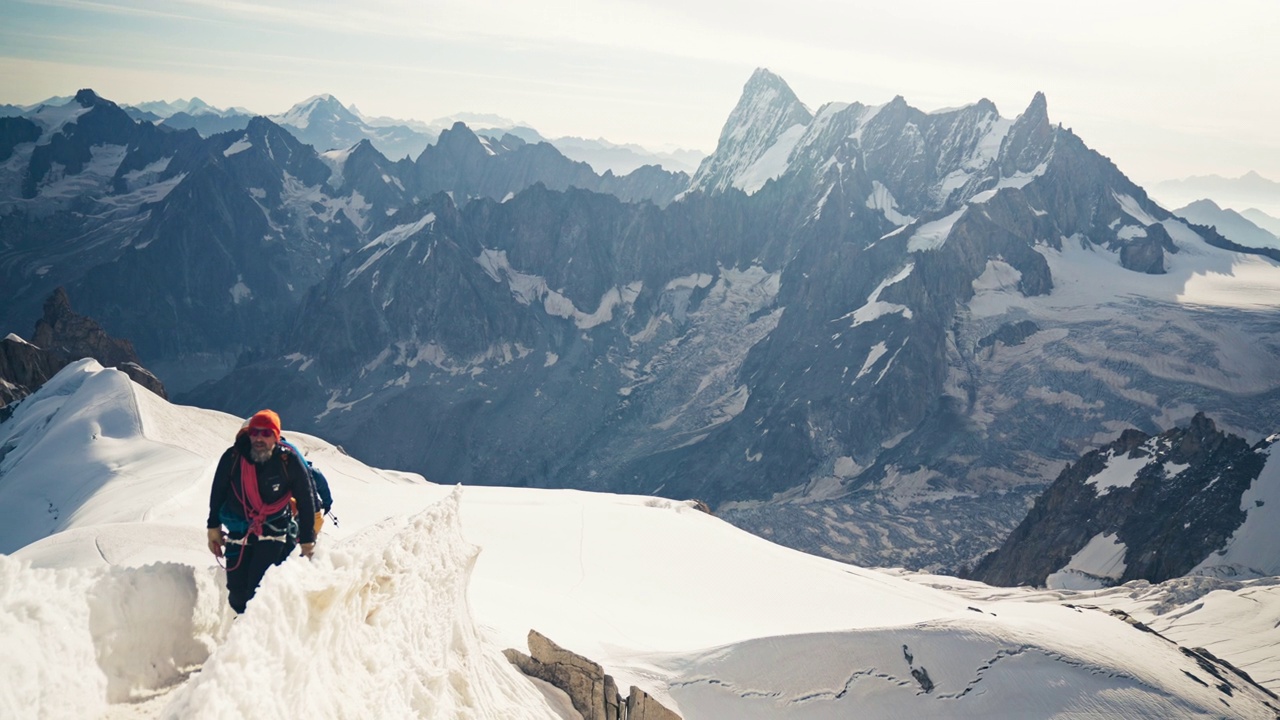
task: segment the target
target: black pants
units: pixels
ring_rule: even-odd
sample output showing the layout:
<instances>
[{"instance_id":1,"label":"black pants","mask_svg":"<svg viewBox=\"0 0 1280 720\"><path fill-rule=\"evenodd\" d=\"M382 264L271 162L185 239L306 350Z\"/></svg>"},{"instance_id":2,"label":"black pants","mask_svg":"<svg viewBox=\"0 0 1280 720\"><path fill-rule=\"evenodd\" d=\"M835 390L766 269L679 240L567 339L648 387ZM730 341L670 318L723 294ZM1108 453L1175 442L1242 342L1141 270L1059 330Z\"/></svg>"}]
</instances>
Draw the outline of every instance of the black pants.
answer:
<instances>
[{"instance_id":1,"label":"black pants","mask_svg":"<svg viewBox=\"0 0 1280 720\"><path fill-rule=\"evenodd\" d=\"M239 553L228 552L226 560L228 569L227 574L227 586L229 593L229 603L237 614L244 612L247 603L254 595L258 586L270 566L280 564L294 547L293 543L269 540L260 540L253 536L246 545L227 545L228 548L239 549Z\"/></svg>"}]
</instances>

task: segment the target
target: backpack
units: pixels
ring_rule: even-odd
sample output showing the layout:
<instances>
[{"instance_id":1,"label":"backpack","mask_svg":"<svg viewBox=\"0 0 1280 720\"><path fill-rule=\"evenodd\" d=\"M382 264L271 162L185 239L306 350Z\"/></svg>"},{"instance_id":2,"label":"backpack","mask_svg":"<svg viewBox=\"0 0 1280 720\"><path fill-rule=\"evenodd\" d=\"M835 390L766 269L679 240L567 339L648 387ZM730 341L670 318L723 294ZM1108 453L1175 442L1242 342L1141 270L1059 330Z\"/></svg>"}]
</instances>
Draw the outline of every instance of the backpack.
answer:
<instances>
[{"instance_id":1,"label":"backpack","mask_svg":"<svg viewBox=\"0 0 1280 720\"><path fill-rule=\"evenodd\" d=\"M292 450L302 461L303 466L307 469L310 481L310 486L313 499L313 507L317 508L315 515L315 531L319 533L326 515L333 520L334 526L339 526L336 516L331 512L333 501L328 481L321 471L309 460L305 456L297 446L281 435L280 444ZM294 506L294 514L297 515L296 500Z\"/></svg>"}]
</instances>

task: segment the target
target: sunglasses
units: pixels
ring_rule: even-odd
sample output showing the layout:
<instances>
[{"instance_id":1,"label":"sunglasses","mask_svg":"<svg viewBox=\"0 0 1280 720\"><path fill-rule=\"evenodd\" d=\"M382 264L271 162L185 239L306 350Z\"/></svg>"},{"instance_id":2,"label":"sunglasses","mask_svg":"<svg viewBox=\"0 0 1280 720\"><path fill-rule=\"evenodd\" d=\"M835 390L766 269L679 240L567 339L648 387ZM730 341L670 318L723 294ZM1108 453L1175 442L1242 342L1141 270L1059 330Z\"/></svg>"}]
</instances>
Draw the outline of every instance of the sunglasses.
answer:
<instances>
[{"instance_id":1,"label":"sunglasses","mask_svg":"<svg viewBox=\"0 0 1280 720\"><path fill-rule=\"evenodd\" d=\"M254 428L249 430L250 437L274 437L274 431L267 428Z\"/></svg>"}]
</instances>

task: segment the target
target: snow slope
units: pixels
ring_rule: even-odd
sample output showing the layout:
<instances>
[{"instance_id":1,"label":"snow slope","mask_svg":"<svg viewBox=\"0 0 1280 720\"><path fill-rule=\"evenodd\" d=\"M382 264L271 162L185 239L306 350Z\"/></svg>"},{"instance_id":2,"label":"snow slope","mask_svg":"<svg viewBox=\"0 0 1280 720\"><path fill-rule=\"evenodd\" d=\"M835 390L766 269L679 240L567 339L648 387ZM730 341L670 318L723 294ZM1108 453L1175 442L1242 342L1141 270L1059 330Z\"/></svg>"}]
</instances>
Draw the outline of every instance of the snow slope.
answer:
<instances>
[{"instance_id":1,"label":"snow slope","mask_svg":"<svg viewBox=\"0 0 1280 720\"><path fill-rule=\"evenodd\" d=\"M0 539L10 556L0 555L0 717L246 717L272 713L311 717L574 718L560 693L521 676L500 654L503 647L520 647L531 627L604 665L623 689L635 683L686 718L1006 717L1275 717L1279 703L1264 691L1112 616L995 588L975 602L973 585L944 590L919 580L803 555L751 536L683 503L656 498L545 490L441 487L412 475L368 468L317 438L294 436L330 480L341 524L324 528L314 561L294 559L271 571L245 615L232 622L219 570L203 546L207 492L214 465L241 421L235 417L168 404L90 360L66 368L0 427Z\"/></svg>"}]
</instances>

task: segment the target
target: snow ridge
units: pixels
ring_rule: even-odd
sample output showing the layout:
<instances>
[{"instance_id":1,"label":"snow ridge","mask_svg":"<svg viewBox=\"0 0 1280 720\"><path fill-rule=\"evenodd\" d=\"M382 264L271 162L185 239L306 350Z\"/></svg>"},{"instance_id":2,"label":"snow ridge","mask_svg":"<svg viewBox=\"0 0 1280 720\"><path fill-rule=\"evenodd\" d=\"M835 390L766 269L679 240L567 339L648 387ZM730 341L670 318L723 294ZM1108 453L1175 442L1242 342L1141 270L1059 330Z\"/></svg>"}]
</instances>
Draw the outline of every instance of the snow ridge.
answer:
<instances>
[{"instance_id":1,"label":"snow ridge","mask_svg":"<svg viewBox=\"0 0 1280 720\"><path fill-rule=\"evenodd\" d=\"M446 499L413 517L392 519L371 528L329 552L322 553L312 562L287 562L267 577L253 601L254 607L237 622L197 677L175 693L164 716L175 718L212 718L264 716L361 717L375 708L378 716L444 718L473 717L555 719L538 693L493 646L484 643L469 613L466 590L479 549L463 540L459 515L460 488ZM266 679L273 693L227 692L227 688L247 688ZM326 691L341 685L341 694Z\"/></svg>"}]
</instances>

